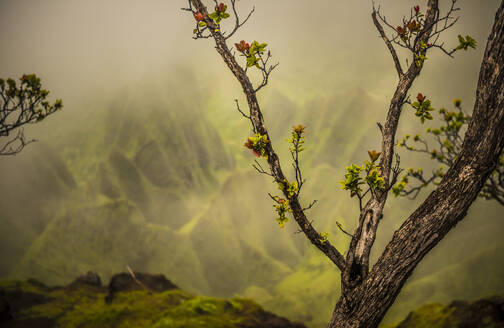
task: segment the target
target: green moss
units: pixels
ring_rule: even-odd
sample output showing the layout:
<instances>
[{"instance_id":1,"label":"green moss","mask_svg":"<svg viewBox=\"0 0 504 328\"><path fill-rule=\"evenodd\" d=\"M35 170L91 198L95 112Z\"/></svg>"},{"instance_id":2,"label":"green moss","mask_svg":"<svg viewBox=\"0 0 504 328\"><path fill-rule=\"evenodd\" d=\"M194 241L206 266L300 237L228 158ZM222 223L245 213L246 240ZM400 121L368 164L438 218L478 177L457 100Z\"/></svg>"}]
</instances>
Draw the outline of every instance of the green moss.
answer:
<instances>
[{"instance_id":1,"label":"green moss","mask_svg":"<svg viewBox=\"0 0 504 328\"><path fill-rule=\"evenodd\" d=\"M34 279L28 279L27 281L13 280L0 281L0 290L4 290L6 293L10 293L19 291L20 292L27 293L42 294L48 288L44 284Z\"/></svg>"},{"instance_id":2,"label":"green moss","mask_svg":"<svg viewBox=\"0 0 504 328\"><path fill-rule=\"evenodd\" d=\"M55 327L75 328L110 327L167 327L180 328L184 327L227 328L236 327L237 323L256 320L265 313L257 304L250 300L235 298L228 300L209 297L195 296L178 289L155 294L144 290L118 293L110 305L105 302L105 292L100 288L84 285L74 285L70 287L55 289L50 289L43 287L38 288L35 283L16 281L0 282L0 287L4 292L10 290L21 290L27 293L36 292L44 295L44 302L23 309L15 315L21 320L43 318L55 320Z\"/></svg>"},{"instance_id":3,"label":"green moss","mask_svg":"<svg viewBox=\"0 0 504 328\"><path fill-rule=\"evenodd\" d=\"M453 328L457 327L457 323L451 315L454 309L449 309L444 305L437 303L432 303L430 304L426 304L410 314L403 324L401 324L397 327L420 328Z\"/></svg>"}]
</instances>

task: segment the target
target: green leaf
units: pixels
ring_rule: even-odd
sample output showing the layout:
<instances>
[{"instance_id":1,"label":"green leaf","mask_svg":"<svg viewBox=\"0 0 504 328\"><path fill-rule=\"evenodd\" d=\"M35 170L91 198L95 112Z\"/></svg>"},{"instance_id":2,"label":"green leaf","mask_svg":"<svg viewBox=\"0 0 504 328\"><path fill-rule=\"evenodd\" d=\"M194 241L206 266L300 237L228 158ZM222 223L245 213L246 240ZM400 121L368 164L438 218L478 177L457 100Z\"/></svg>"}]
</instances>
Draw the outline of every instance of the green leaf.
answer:
<instances>
[{"instance_id":1,"label":"green leaf","mask_svg":"<svg viewBox=\"0 0 504 328\"><path fill-rule=\"evenodd\" d=\"M256 63L258 59L254 56L248 56L247 59L247 67L251 67L255 65L256 65Z\"/></svg>"}]
</instances>

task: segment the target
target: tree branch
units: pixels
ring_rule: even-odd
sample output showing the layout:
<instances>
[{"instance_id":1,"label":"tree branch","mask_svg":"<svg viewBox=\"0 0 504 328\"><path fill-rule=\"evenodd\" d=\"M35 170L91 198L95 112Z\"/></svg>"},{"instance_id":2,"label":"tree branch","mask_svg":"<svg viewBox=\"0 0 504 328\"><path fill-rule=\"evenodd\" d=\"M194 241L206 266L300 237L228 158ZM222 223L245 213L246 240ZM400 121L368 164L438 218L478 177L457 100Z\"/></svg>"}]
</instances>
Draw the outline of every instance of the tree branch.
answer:
<instances>
[{"instance_id":1,"label":"tree branch","mask_svg":"<svg viewBox=\"0 0 504 328\"><path fill-rule=\"evenodd\" d=\"M405 101L408 92L413 82L420 73L423 66L423 61L419 66L414 59L406 73L401 75L394 94L391 101L385 123L382 129L382 146L380 164L381 176L385 182L385 187L383 191L372 194L372 196L360 212L359 223L351 241L346 260L347 265L343 277L343 283L344 287L350 290L356 287L363 282L369 272L369 256L376 237L376 233L380 222L387 197L387 192L390 188L390 175L392 171L392 165L394 152L395 138L402 107ZM438 16L438 0L429 0L423 28L420 32L423 35L415 40L415 44L426 43L430 36L432 30L433 24ZM373 20L376 20L376 11L373 9ZM418 49L420 53L425 54L426 49Z\"/></svg>"},{"instance_id":2,"label":"tree branch","mask_svg":"<svg viewBox=\"0 0 504 328\"><path fill-rule=\"evenodd\" d=\"M465 217L468 210L491 173L495 168L504 148L504 0L498 9L495 22L487 44L480 72L476 95L476 100L472 119L465 137L460 155L444 177L440 184L398 229L367 277L354 291L353 298L341 297L334 312L330 327L344 327L337 322L358 322L358 327L377 327L410 275L426 254L461 220Z\"/></svg>"},{"instance_id":3,"label":"tree branch","mask_svg":"<svg viewBox=\"0 0 504 328\"><path fill-rule=\"evenodd\" d=\"M241 85L249 106L250 116L253 129L262 135L268 136L268 140L271 140L268 133L258 101L256 97L256 92L246 73L236 61L226 44L226 40L217 28L216 24L208 16L207 9L200 0L191 0L192 5L200 12L204 15L204 19L215 42L215 46L217 51ZM341 254L330 242L323 239L307 218L297 196L289 197L285 187L283 193L289 200L290 207L294 217L300 228L313 245L314 245L321 251L342 271L345 269L345 259ZM271 142L266 144L267 161L269 165L271 174L277 183L285 185L286 179L281 167L279 159L274 150Z\"/></svg>"},{"instance_id":4,"label":"tree branch","mask_svg":"<svg viewBox=\"0 0 504 328\"><path fill-rule=\"evenodd\" d=\"M372 18L375 25L380 34L381 37L384 41L392 56L399 79L404 74L398 57L395 49L391 43L391 42L384 32L383 28L377 19L376 14L377 16L377 11L374 6L373 2L373 7Z\"/></svg>"}]
</instances>

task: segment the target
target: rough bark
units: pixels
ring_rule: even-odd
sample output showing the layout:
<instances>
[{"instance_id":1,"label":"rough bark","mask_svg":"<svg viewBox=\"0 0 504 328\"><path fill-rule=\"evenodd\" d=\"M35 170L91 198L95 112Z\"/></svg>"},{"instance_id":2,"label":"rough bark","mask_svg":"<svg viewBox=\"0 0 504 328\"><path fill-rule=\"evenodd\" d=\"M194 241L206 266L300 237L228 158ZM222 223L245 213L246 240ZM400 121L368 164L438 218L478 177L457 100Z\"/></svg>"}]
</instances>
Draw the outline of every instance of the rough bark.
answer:
<instances>
[{"instance_id":1,"label":"rough bark","mask_svg":"<svg viewBox=\"0 0 504 328\"><path fill-rule=\"evenodd\" d=\"M349 294L343 294L337 304L329 328L344 327L377 327L388 309L394 301L407 279L421 260L457 223L465 217L468 209L475 199L489 176L495 167L504 146L504 3L502 2L497 12L495 22L487 44L480 72L473 115L465 137L460 155L438 186L394 234L393 238L365 280Z\"/></svg>"},{"instance_id":2,"label":"rough bark","mask_svg":"<svg viewBox=\"0 0 504 328\"><path fill-rule=\"evenodd\" d=\"M376 19L376 12L373 11L372 18L381 36L384 40L394 60L399 77L399 81L391 101L385 123L381 129L382 137L381 158L380 162L381 174L385 181L385 191L374 194L361 211L358 226L353 236L346 258L347 265L342 276L342 291L344 292L352 289L359 285L367 276L369 268L369 256L376 237L376 233L380 221L383 216L383 211L387 198L391 175L396 133L403 104L410 88L422 70L423 63L418 67L414 58L406 73L403 73L397 58L397 54L385 35L381 26ZM415 40L415 46L422 42L427 43L439 13L438 0L428 0L426 19L424 27Z\"/></svg>"},{"instance_id":3,"label":"rough bark","mask_svg":"<svg viewBox=\"0 0 504 328\"><path fill-rule=\"evenodd\" d=\"M377 12L373 11L373 21L391 53L399 78L398 84L391 101L385 123L380 127L382 134L380 172L385 182L385 190L374 192L361 211L358 227L353 236L346 259L329 241L325 241L308 220L297 196L288 195L283 172L271 142L265 147L271 175L277 183L284 184L283 192L289 203L295 220L308 239L332 261L342 271L342 294L336 306L329 327L377 327L412 272L425 255L461 220L495 167L504 146L504 1L497 12L495 23L488 41L481 69L472 121L466 134L460 155L444 177L440 185L406 221L395 234L376 264L369 273L369 256L383 212L389 189L394 182L392 167L396 132L402 107L411 86L423 67L423 62L416 64L414 57L407 71L403 72L395 50L377 19ZM244 69L237 63L217 25L208 16L207 10L200 0L189 0L195 9L204 15L204 19L214 40L217 51L241 85L249 106L250 118L254 132L269 136L253 86ZM426 44L433 35L439 35L449 24L439 29L437 24L445 18L439 18L438 0L428 0L425 23L408 49L415 53L425 54L425 49L417 47L422 42Z\"/></svg>"}]
</instances>

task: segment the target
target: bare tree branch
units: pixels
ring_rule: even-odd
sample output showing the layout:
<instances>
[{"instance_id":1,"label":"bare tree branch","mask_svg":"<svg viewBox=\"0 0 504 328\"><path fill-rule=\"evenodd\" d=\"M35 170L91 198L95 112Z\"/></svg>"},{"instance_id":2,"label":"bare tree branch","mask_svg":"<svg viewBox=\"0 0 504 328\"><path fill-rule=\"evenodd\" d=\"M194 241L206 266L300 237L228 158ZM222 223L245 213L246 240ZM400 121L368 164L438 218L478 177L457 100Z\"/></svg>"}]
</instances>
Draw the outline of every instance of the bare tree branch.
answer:
<instances>
[{"instance_id":1,"label":"bare tree branch","mask_svg":"<svg viewBox=\"0 0 504 328\"><path fill-rule=\"evenodd\" d=\"M240 22L239 16L236 9L236 0L231 0L232 8L235 18L235 25L233 29L230 33L230 34L226 36L226 40L232 37L238 29L244 25L249 19L253 13L255 9L255 7L254 6L243 22Z\"/></svg>"},{"instance_id":2,"label":"bare tree branch","mask_svg":"<svg viewBox=\"0 0 504 328\"><path fill-rule=\"evenodd\" d=\"M372 18L375 25L380 34L381 37L384 41L393 59L399 79L404 74L398 57L396 52L391 42L384 32L383 28L377 19L377 9L375 9L374 4L373 2L373 7Z\"/></svg>"}]
</instances>

